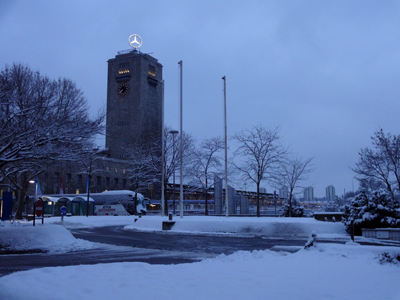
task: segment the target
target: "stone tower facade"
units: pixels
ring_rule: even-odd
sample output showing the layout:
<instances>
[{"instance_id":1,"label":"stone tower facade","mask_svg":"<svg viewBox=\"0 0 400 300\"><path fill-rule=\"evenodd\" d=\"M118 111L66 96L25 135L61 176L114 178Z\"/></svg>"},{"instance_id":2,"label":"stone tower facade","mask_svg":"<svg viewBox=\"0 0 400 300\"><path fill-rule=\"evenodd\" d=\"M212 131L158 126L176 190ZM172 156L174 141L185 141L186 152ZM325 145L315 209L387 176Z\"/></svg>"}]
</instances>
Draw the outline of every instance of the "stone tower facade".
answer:
<instances>
[{"instance_id":1,"label":"stone tower facade","mask_svg":"<svg viewBox=\"0 0 400 300\"><path fill-rule=\"evenodd\" d=\"M158 60L147 54L143 54L135 50L130 51L121 51L112 59L108 60L107 104L106 131L106 147L109 151L109 158L124 159L126 155L125 149L131 147L138 145L143 145L156 139L161 139L162 125L162 105L163 91L162 66Z\"/></svg>"}]
</instances>

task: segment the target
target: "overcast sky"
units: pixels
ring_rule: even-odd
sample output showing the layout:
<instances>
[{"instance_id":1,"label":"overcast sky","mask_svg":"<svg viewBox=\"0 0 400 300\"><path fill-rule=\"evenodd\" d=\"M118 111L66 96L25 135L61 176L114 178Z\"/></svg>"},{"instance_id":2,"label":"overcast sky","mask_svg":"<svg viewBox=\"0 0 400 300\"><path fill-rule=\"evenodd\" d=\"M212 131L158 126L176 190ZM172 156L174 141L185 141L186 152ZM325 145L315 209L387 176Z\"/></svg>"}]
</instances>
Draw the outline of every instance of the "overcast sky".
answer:
<instances>
[{"instance_id":1,"label":"overcast sky","mask_svg":"<svg viewBox=\"0 0 400 300\"><path fill-rule=\"evenodd\" d=\"M129 49L128 38L131 34L138 34L143 38L142 53L151 53L163 66L165 85L165 123L179 130L179 60L183 60L183 128L199 140L204 138L223 134L223 76L227 77L228 136L257 124L272 128L278 125L285 145L290 146L291 151L305 158L314 156L314 171L304 185L314 187L315 197L325 196L325 188L329 185L335 186L337 196L353 189L353 173L350 168L357 162L359 149L371 145L370 138L376 130L400 134L399 122L400 106L400 1L293 1L89 1L0 1L0 68L19 61L52 78L65 77L72 79L87 97L93 114L106 104L107 60L114 57L118 51ZM274 191L264 184L268 192Z\"/></svg>"}]
</instances>

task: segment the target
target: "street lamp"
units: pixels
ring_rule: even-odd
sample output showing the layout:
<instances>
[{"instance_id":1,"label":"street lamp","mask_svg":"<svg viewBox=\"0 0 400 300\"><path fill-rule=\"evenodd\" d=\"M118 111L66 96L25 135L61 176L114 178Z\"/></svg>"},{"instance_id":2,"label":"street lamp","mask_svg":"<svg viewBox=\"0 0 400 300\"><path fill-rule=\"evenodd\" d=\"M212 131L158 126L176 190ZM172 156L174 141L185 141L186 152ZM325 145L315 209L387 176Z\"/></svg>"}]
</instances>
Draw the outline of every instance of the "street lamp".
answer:
<instances>
[{"instance_id":1,"label":"street lamp","mask_svg":"<svg viewBox=\"0 0 400 300\"><path fill-rule=\"evenodd\" d=\"M175 216L175 164L174 164L173 173L173 213ZM175 154L175 135L179 133L177 130L172 130L168 132L173 135L173 152L172 150L173 156L173 162L174 162Z\"/></svg>"},{"instance_id":2,"label":"street lamp","mask_svg":"<svg viewBox=\"0 0 400 300\"><path fill-rule=\"evenodd\" d=\"M35 180L31 180L28 182L36 184L35 185L35 198L33 204L33 226L35 226L36 212L36 203L38 196L38 183L39 185L38 180L36 176ZM43 215L42 217L42 225L43 223Z\"/></svg>"},{"instance_id":3,"label":"street lamp","mask_svg":"<svg viewBox=\"0 0 400 300\"><path fill-rule=\"evenodd\" d=\"M33 203L34 206L35 204L35 202L37 198L37 189L38 191L37 186L37 184L35 180L32 179L28 181L30 182L28 183L35 184L35 194L34 198L35 196ZM26 209L26 213L28 213L28 209L26 207L25 211ZM28 206L28 205L29 204L25 205Z\"/></svg>"},{"instance_id":4,"label":"street lamp","mask_svg":"<svg viewBox=\"0 0 400 300\"><path fill-rule=\"evenodd\" d=\"M87 152L89 159L89 168L87 168L87 194L86 213L86 217L90 216L89 215L89 207L90 201L89 203L90 197L90 188L92 173L92 163L96 161L97 160L96 155L99 150L97 147L92 150L90 150Z\"/></svg>"}]
</instances>

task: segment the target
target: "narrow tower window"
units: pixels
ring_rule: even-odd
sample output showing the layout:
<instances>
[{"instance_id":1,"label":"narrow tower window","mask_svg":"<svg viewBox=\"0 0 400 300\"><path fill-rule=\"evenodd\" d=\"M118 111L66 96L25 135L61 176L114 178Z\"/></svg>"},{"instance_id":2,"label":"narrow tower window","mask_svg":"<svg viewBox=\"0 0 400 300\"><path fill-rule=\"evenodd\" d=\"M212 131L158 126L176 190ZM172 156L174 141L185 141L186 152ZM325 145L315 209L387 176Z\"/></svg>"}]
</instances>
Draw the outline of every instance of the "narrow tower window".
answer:
<instances>
[{"instance_id":1,"label":"narrow tower window","mask_svg":"<svg viewBox=\"0 0 400 300\"><path fill-rule=\"evenodd\" d=\"M154 77L155 77L155 66L151 65L149 65L148 68L148 74Z\"/></svg>"}]
</instances>

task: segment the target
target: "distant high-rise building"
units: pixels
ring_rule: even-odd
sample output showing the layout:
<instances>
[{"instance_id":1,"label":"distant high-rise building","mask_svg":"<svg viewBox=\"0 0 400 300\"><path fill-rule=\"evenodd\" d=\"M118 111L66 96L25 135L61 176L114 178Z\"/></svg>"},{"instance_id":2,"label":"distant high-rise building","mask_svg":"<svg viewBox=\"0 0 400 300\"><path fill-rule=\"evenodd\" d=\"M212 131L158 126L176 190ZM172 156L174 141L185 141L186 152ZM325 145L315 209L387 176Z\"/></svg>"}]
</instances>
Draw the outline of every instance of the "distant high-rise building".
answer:
<instances>
[{"instance_id":1,"label":"distant high-rise building","mask_svg":"<svg viewBox=\"0 0 400 300\"><path fill-rule=\"evenodd\" d=\"M288 189L285 187L283 187L279 189L279 197L285 199L289 198L288 197Z\"/></svg>"},{"instance_id":2,"label":"distant high-rise building","mask_svg":"<svg viewBox=\"0 0 400 300\"><path fill-rule=\"evenodd\" d=\"M259 192L262 193L267 193L267 189L264 187L260 187Z\"/></svg>"},{"instance_id":3,"label":"distant high-rise building","mask_svg":"<svg viewBox=\"0 0 400 300\"><path fill-rule=\"evenodd\" d=\"M335 187L331 185L330 184L327 188L326 186L326 200L329 201L334 201L336 198L335 191Z\"/></svg>"},{"instance_id":4,"label":"distant high-rise building","mask_svg":"<svg viewBox=\"0 0 400 300\"><path fill-rule=\"evenodd\" d=\"M307 202L312 202L314 199L314 191L313 187L308 187L304 188L304 201Z\"/></svg>"}]
</instances>

